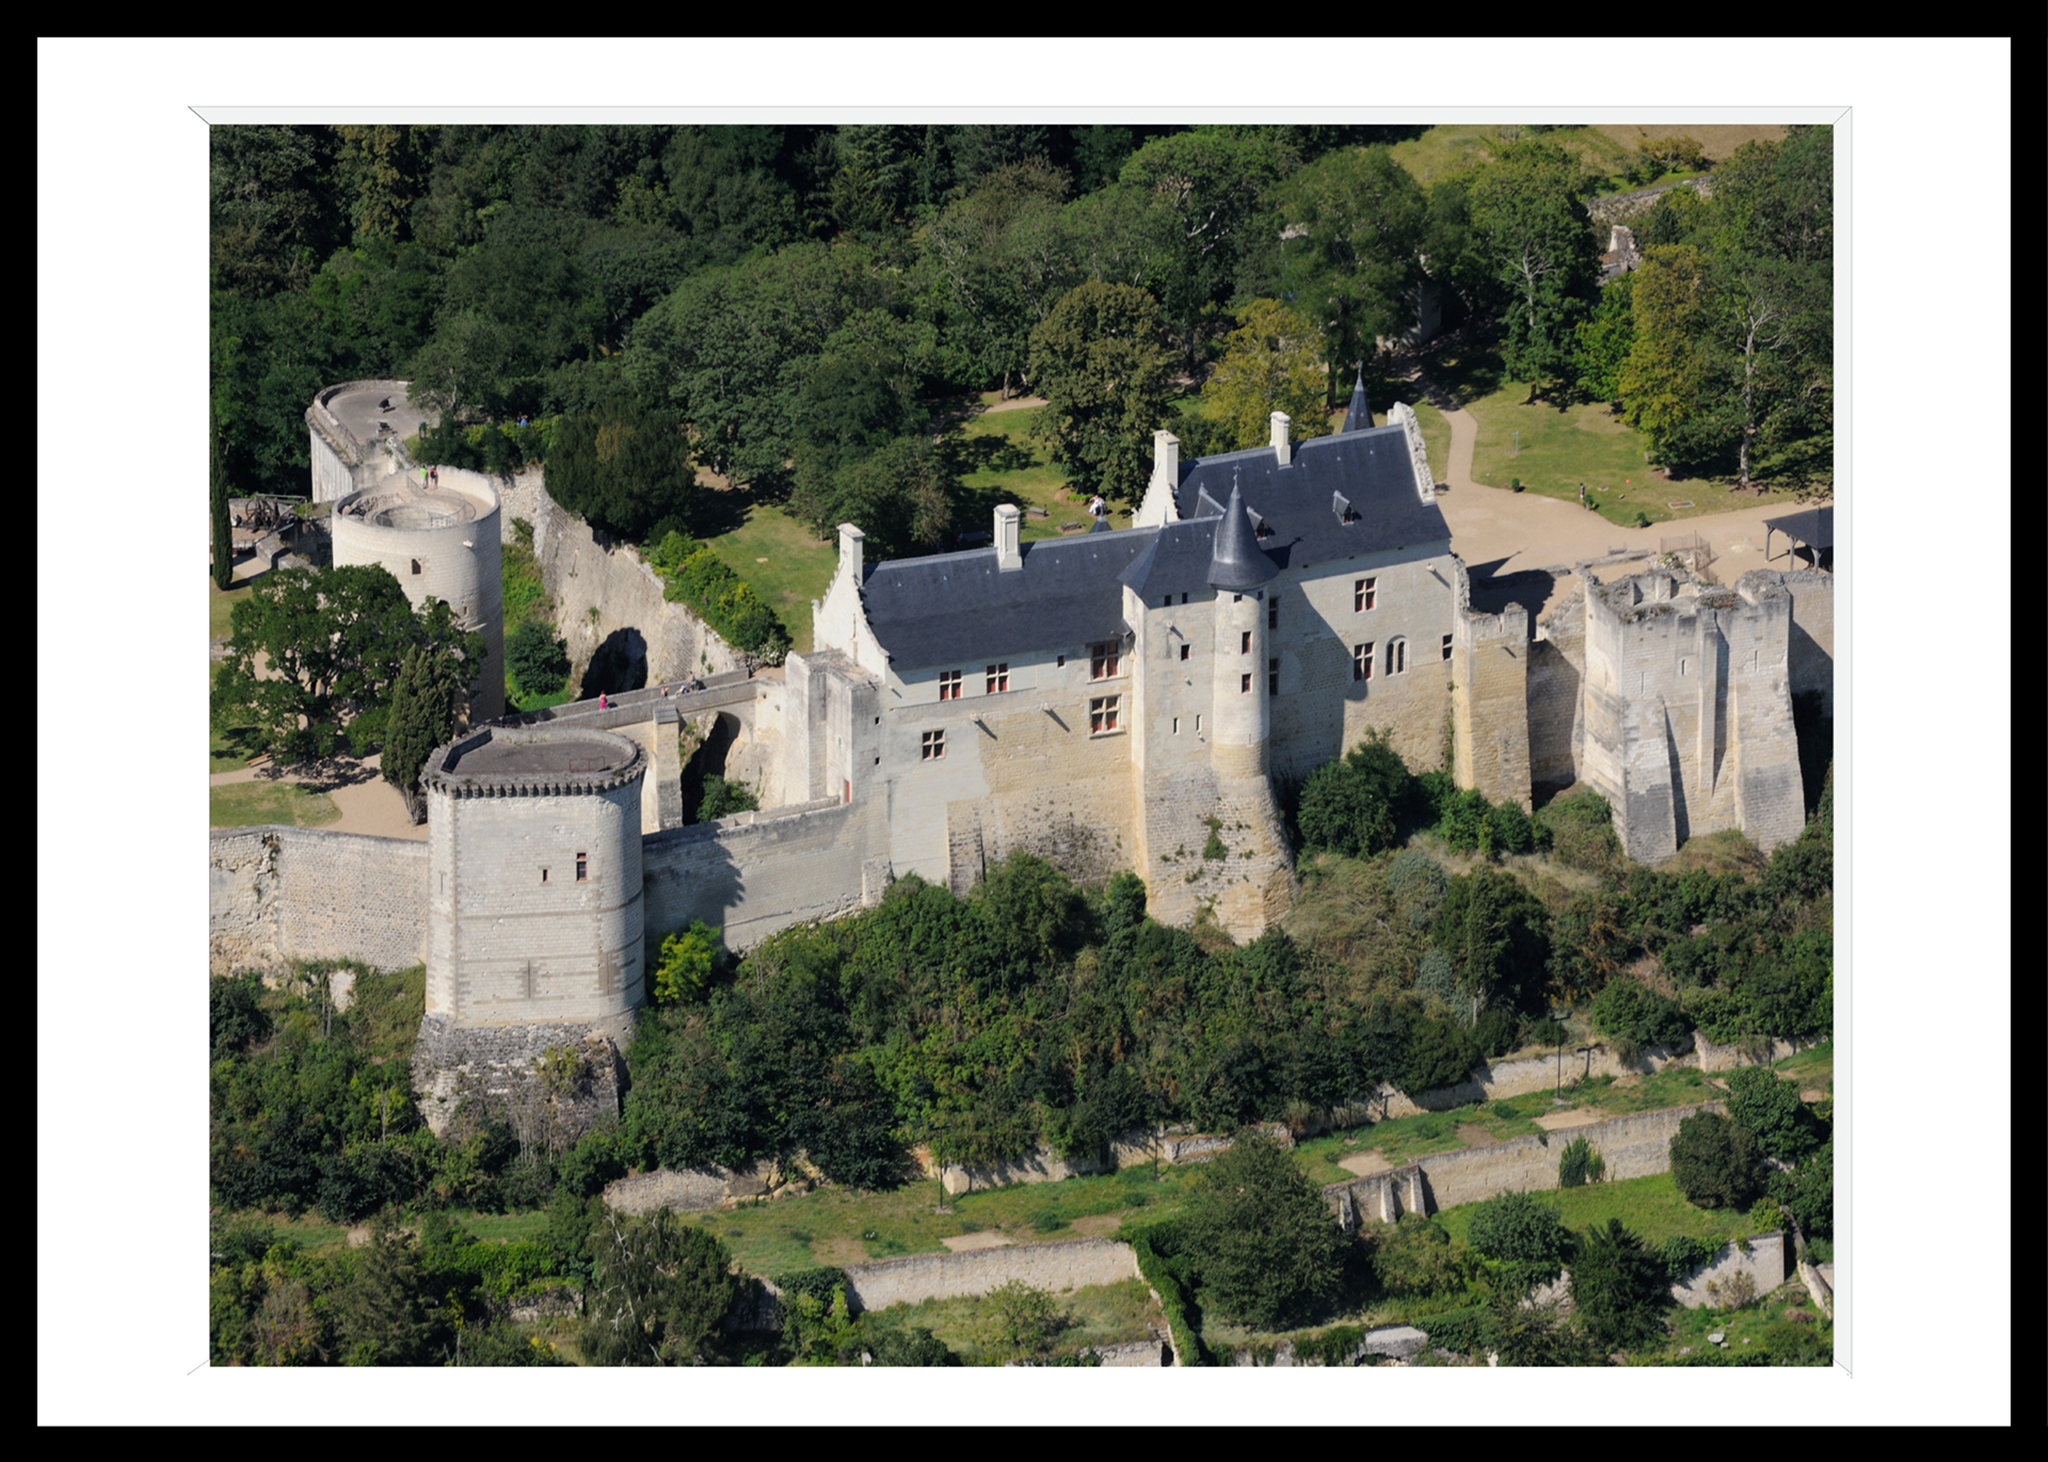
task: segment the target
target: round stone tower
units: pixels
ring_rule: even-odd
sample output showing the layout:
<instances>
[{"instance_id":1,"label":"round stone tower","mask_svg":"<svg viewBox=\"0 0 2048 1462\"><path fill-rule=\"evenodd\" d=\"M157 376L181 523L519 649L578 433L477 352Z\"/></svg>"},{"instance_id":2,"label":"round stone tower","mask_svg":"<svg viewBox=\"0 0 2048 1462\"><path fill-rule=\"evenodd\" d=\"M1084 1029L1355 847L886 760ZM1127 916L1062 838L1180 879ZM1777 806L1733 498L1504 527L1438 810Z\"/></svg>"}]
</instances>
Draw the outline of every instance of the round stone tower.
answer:
<instances>
[{"instance_id":1,"label":"round stone tower","mask_svg":"<svg viewBox=\"0 0 2048 1462\"><path fill-rule=\"evenodd\" d=\"M421 775L429 806L429 887L425 1012L413 1060L414 1084L433 1130L444 1135L466 1100L508 1117L526 1140L572 1140L598 1116L618 1112L618 1059L644 991L640 800L647 754L631 739L591 728L487 728L436 750Z\"/></svg>"},{"instance_id":2,"label":"round stone tower","mask_svg":"<svg viewBox=\"0 0 2048 1462\"><path fill-rule=\"evenodd\" d=\"M1269 727L1267 629L1265 585L1277 575L1277 568L1259 547L1236 485L1216 530L1208 581L1216 591L1211 760L1219 779L1264 778Z\"/></svg>"},{"instance_id":3,"label":"round stone tower","mask_svg":"<svg viewBox=\"0 0 2048 1462\"><path fill-rule=\"evenodd\" d=\"M376 487L349 494L334 505L331 529L334 565L381 564L396 577L416 609L432 598L447 602L463 627L483 634L486 654L471 700L471 723L498 717L504 712L500 502L496 489L479 474L443 470L441 483L429 491L397 475L387 477Z\"/></svg>"}]
</instances>

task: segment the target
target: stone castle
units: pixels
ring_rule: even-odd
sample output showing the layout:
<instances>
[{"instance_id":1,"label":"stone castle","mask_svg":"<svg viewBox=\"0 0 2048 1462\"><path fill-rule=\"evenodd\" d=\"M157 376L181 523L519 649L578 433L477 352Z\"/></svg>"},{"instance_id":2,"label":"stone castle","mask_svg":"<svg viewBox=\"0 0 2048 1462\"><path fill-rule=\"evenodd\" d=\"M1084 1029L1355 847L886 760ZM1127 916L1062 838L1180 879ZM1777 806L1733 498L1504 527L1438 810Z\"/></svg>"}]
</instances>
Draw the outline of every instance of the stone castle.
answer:
<instances>
[{"instance_id":1,"label":"stone castle","mask_svg":"<svg viewBox=\"0 0 2048 1462\"><path fill-rule=\"evenodd\" d=\"M714 675L694 693L657 687L483 727L436 752L423 779L430 809L428 845L285 828L217 830L212 841L214 967L351 956L385 968L427 963L427 1005L414 1072L438 1130L462 1092L531 1104L541 1053L567 1049L548 1108L571 1086L586 1109L616 1108L617 1057L662 936L702 917L739 949L788 924L851 912L910 872L963 893L1012 850L1033 851L1082 878L1135 869L1161 921L1211 917L1240 940L1257 936L1289 907L1294 875L1274 792L1381 730L1415 770L1446 766L1458 784L1529 807L1536 788L1581 782L1606 796L1628 855L1655 863L1692 835L1738 827L1768 850L1804 825L1793 698L1832 708L1832 575L1756 572L1723 589L1672 566L1583 586L1533 629L1523 608L1475 612L1413 414L1398 402L1380 426L1357 388L1341 431L1297 444L1275 412L1269 446L1183 463L1172 434L1156 432L1153 475L1131 527L1023 544L1018 509L997 507L989 547L870 566L859 526L841 525L836 575L814 610L814 646L774 673ZM497 648L499 492L488 478L455 472L437 494L400 491L388 468L346 461L343 418L324 392L312 421L316 491L337 502L336 561L385 561L415 598L460 593ZM679 731L702 729L759 790L763 811L684 827ZM649 677L687 678L695 666L663 663Z\"/></svg>"}]
</instances>

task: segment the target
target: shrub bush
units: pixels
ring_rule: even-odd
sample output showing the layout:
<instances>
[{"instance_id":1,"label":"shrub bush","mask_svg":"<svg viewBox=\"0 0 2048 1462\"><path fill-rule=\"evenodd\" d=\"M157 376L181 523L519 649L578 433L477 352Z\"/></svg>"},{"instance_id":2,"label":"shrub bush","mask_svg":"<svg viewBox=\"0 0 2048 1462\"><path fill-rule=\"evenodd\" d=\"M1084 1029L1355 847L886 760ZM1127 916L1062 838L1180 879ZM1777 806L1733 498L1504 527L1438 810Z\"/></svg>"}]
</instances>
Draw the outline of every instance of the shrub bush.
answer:
<instances>
[{"instance_id":1,"label":"shrub bush","mask_svg":"<svg viewBox=\"0 0 2048 1462\"><path fill-rule=\"evenodd\" d=\"M1333 1297L1341 1281L1346 1239L1334 1225L1321 1192L1284 1151L1263 1136L1247 1133L1198 1173L1180 1225L1184 1241L1199 1273L1204 1293L1223 1313L1260 1327L1270 1327L1290 1313Z\"/></svg>"},{"instance_id":2,"label":"shrub bush","mask_svg":"<svg viewBox=\"0 0 2048 1462\"><path fill-rule=\"evenodd\" d=\"M1754 1134L1763 1153L1795 1164L1818 1147L1822 1139L1817 1119L1799 1099L1797 1085L1780 1079L1768 1066L1746 1066L1730 1071L1726 1078L1728 1089L1725 1104L1730 1119Z\"/></svg>"},{"instance_id":3,"label":"shrub bush","mask_svg":"<svg viewBox=\"0 0 2048 1462\"><path fill-rule=\"evenodd\" d=\"M549 695L561 690L572 668L565 642L555 637L551 626L538 620L529 619L519 624L505 642L506 663L521 691L527 695Z\"/></svg>"},{"instance_id":4,"label":"shrub bush","mask_svg":"<svg viewBox=\"0 0 2048 1462\"><path fill-rule=\"evenodd\" d=\"M1604 1173L1604 1158L1592 1148L1585 1137L1579 1136L1567 1143L1561 1153L1559 1165L1559 1188L1572 1188L1599 1181Z\"/></svg>"},{"instance_id":5,"label":"shrub bush","mask_svg":"<svg viewBox=\"0 0 2048 1462\"><path fill-rule=\"evenodd\" d=\"M1398 1081L1401 1090L1410 1096L1467 1080L1478 1057L1478 1049L1469 1032L1450 1021L1425 1016L1410 1022L1408 1034L1409 1038Z\"/></svg>"},{"instance_id":6,"label":"shrub bush","mask_svg":"<svg viewBox=\"0 0 2048 1462\"><path fill-rule=\"evenodd\" d=\"M1571 1252L1572 1240L1555 1209L1526 1192L1509 1191L1481 1203L1474 1209L1467 1235L1471 1250L1508 1278L1509 1287L1521 1290L1556 1278Z\"/></svg>"},{"instance_id":7,"label":"shrub bush","mask_svg":"<svg viewBox=\"0 0 2048 1462\"><path fill-rule=\"evenodd\" d=\"M1677 1235L1666 1239L1660 1248L1659 1257L1664 1265L1667 1276L1672 1283L1683 1283L1712 1259L1719 1247L1706 1240L1691 1236Z\"/></svg>"},{"instance_id":8,"label":"shrub bush","mask_svg":"<svg viewBox=\"0 0 2048 1462\"><path fill-rule=\"evenodd\" d=\"M1671 1170L1678 1189L1694 1206L1710 1208L1740 1208L1749 1204L1759 1191L1757 1172L1761 1154L1753 1135L1717 1112L1701 1112L1684 1119L1670 1144Z\"/></svg>"},{"instance_id":9,"label":"shrub bush","mask_svg":"<svg viewBox=\"0 0 2048 1462\"><path fill-rule=\"evenodd\" d=\"M1473 1029L1473 1039L1481 1053L1490 1058L1503 1056L1513 1049L1520 1026L1519 1020L1509 1011L1498 1007L1491 1007L1482 1012Z\"/></svg>"},{"instance_id":10,"label":"shrub bush","mask_svg":"<svg viewBox=\"0 0 2048 1462\"><path fill-rule=\"evenodd\" d=\"M1535 822L1547 832L1552 856L1566 866L1593 871L1604 871L1620 858L1620 846L1613 827L1612 811L1606 801L1595 792L1578 791L1554 799L1535 815Z\"/></svg>"}]
</instances>

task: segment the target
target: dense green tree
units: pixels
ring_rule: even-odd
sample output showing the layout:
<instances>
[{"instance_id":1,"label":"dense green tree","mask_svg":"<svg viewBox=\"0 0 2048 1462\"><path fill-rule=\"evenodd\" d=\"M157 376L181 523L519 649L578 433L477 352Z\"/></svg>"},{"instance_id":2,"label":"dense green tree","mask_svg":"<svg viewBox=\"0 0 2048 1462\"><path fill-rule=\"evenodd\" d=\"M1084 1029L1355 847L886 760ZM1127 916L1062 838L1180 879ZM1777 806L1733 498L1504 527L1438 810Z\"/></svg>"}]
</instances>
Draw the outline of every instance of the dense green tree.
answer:
<instances>
[{"instance_id":1,"label":"dense green tree","mask_svg":"<svg viewBox=\"0 0 2048 1462\"><path fill-rule=\"evenodd\" d=\"M1636 276L1633 272L1620 275L1602 289L1599 301L1588 318L1577 325L1575 364L1578 390L1591 400L1618 403L1622 400L1621 375L1634 342L1633 287Z\"/></svg>"},{"instance_id":2,"label":"dense green tree","mask_svg":"<svg viewBox=\"0 0 2048 1462\"><path fill-rule=\"evenodd\" d=\"M1273 1142L1256 1133L1241 1133L1233 1146L1201 1170L1181 1221L1187 1249L1201 1278L1202 1291L1220 1313L1260 1328L1272 1328L1288 1315L1334 1296L1341 1281L1346 1240L1334 1223L1319 1190Z\"/></svg>"},{"instance_id":3,"label":"dense green tree","mask_svg":"<svg viewBox=\"0 0 2048 1462\"><path fill-rule=\"evenodd\" d=\"M1798 1084L1780 1079L1769 1066L1744 1066L1729 1072L1726 1078L1728 1093L1724 1101L1730 1119L1753 1134L1764 1155L1796 1163L1821 1145L1822 1133L1810 1110L1800 1101Z\"/></svg>"},{"instance_id":4,"label":"dense green tree","mask_svg":"<svg viewBox=\"0 0 2048 1462\"><path fill-rule=\"evenodd\" d=\"M265 576L231 612L232 632L225 661L215 670L211 707L213 725L254 725L261 742L280 763L333 755L346 736L358 754L366 754L382 740L388 696L408 651L417 646L432 654L456 654L471 665L482 663L483 636L462 631L446 604L435 600L415 615L395 577L379 565L279 571ZM267 673L259 679L255 663L258 654L267 659Z\"/></svg>"},{"instance_id":5,"label":"dense green tree","mask_svg":"<svg viewBox=\"0 0 2048 1462\"><path fill-rule=\"evenodd\" d=\"M518 625L506 639L505 648L506 663L522 693L528 695L549 695L561 689L572 668L565 641L556 636L549 621L529 619Z\"/></svg>"},{"instance_id":6,"label":"dense green tree","mask_svg":"<svg viewBox=\"0 0 2048 1462\"><path fill-rule=\"evenodd\" d=\"M886 1332L876 1340L872 1353L875 1365L906 1367L942 1367L959 1365L958 1357L925 1326L906 1326Z\"/></svg>"},{"instance_id":7,"label":"dense green tree","mask_svg":"<svg viewBox=\"0 0 2048 1462\"><path fill-rule=\"evenodd\" d=\"M1374 1266L1380 1282L1389 1293L1401 1297L1418 1297L1462 1289L1474 1268L1468 1250L1449 1235L1434 1216L1411 1212L1403 1213L1392 1231L1379 1231L1374 1252Z\"/></svg>"},{"instance_id":8,"label":"dense green tree","mask_svg":"<svg viewBox=\"0 0 2048 1462\"><path fill-rule=\"evenodd\" d=\"M753 790L742 781L731 781L715 775L709 775L704 779L703 798L698 807L696 821L708 822L740 812L757 810L758 802Z\"/></svg>"},{"instance_id":9,"label":"dense green tree","mask_svg":"<svg viewBox=\"0 0 2048 1462\"><path fill-rule=\"evenodd\" d=\"M340 140L335 162L337 186L347 205L354 232L360 237L379 236L400 239L407 234L411 208L421 192L423 164L414 128L393 124L342 125L335 127Z\"/></svg>"},{"instance_id":10,"label":"dense green tree","mask_svg":"<svg viewBox=\"0 0 2048 1462\"><path fill-rule=\"evenodd\" d=\"M563 507L582 516L598 530L636 542L645 541L659 529L671 529L687 524L695 493L695 466L687 433L672 412L640 411L623 402L598 412L559 421L545 462L550 493Z\"/></svg>"},{"instance_id":11,"label":"dense green tree","mask_svg":"<svg viewBox=\"0 0 2048 1462\"><path fill-rule=\"evenodd\" d=\"M724 1244L697 1225L681 1222L665 1207L639 1220L605 1212L588 1239L594 1266L580 1346L590 1363L602 1365L687 1365L707 1356L725 1316L740 1295L740 1282Z\"/></svg>"},{"instance_id":12,"label":"dense green tree","mask_svg":"<svg viewBox=\"0 0 2048 1462\"><path fill-rule=\"evenodd\" d=\"M1557 1304L1534 1304L1510 1285L1498 1286L1488 1301L1485 1332L1486 1342L1500 1365L1515 1367L1574 1367L1600 1364L1600 1359L1577 1326L1568 1321Z\"/></svg>"},{"instance_id":13,"label":"dense green tree","mask_svg":"<svg viewBox=\"0 0 2048 1462\"><path fill-rule=\"evenodd\" d=\"M418 780L433 750L453 740L459 704L465 699L462 663L445 650L415 646L408 651L391 693L387 729L381 759L381 778L401 791L411 820L416 824L425 819L426 801Z\"/></svg>"},{"instance_id":14,"label":"dense green tree","mask_svg":"<svg viewBox=\"0 0 2048 1462\"><path fill-rule=\"evenodd\" d=\"M1180 349L1182 369L1198 372L1207 343L1217 331L1217 310L1229 297L1249 231L1266 222L1262 201L1266 190L1295 166L1296 154L1263 128L1203 127L1151 140L1125 162L1119 180L1147 192L1172 221L1172 247L1161 261L1158 298Z\"/></svg>"},{"instance_id":15,"label":"dense green tree","mask_svg":"<svg viewBox=\"0 0 2048 1462\"><path fill-rule=\"evenodd\" d=\"M1571 1264L1571 1283L1574 1308L1589 1339L1604 1351L1631 1349L1650 1344L1663 1336L1662 1313L1673 1305L1663 1261L1617 1219L1609 1219L1606 1224L1588 1229L1581 1238Z\"/></svg>"},{"instance_id":16,"label":"dense green tree","mask_svg":"<svg viewBox=\"0 0 2048 1462\"><path fill-rule=\"evenodd\" d=\"M1710 1208L1744 1208L1760 1192L1759 1169L1762 1154L1753 1134L1718 1113L1703 1112L1684 1118L1670 1143L1671 1169L1676 1186L1692 1205Z\"/></svg>"},{"instance_id":17,"label":"dense green tree","mask_svg":"<svg viewBox=\"0 0 2048 1462\"><path fill-rule=\"evenodd\" d=\"M719 930L701 920L693 919L687 928L667 936L663 939L650 993L651 1000L658 1005L695 1001L705 996L723 955Z\"/></svg>"},{"instance_id":18,"label":"dense green tree","mask_svg":"<svg viewBox=\"0 0 2048 1462\"><path fill-rule=\"evenodd\" d=\"M1321 331L1275 299L1253 300L1235 312L1239 327L1224 339L1223 351L1203 392L1211 417L1224 423L1229 451L1264 445L1270 440L1270 414L1276 410L1288 414L1296 441L1324 434L1325 348Z\"/></svg>"},{"instance_id":19,"label":"dense green tree","mask_svg":"<svg viewBox=\"0 0 2048 1462\"><path fill-rule=\"evenodd\" d=\"M1410 778L1406 765L1377 729L1343 758L1316 769L1303 789L1298 822L1306 847L1368 858L1393 845L1409 816Z\"/></svg>"},{"instance_id":20,"label":"dense green tree","mask_svg":"<svg viewBox=\"0 0 2048 1462\"><path fill-rule=\"evenodd\" d=\"M1460 995L1469 1005L1468 1023L1477 1019L1479 1012L1496 1003L1510 1010L1533 1006L1540 1000L1548 957L1547 914L1539 900L1517 879L1498 870L1482 867L1471 874L1450 880L1437 924L1437 939L1454 958Z\"/></svg>"},{"instance_id":21,"label":"dense green tree","mask_svg":"<svg viewBox=\"0 0 2048 1462\"><path fill-rule=\"evenodd\" d=\"M1543 383L1570 377L1576 326L1589 313L1597 287L1597 247L1581 203L1588 184L1577 160L1558 146L1541 142L1522 142L1505 147L1496 161L1481 169L1469 188L1470 219L1502 306L1504 365L1512 377L1529 381L1532 402Z\"/></svg>"},{"instance_id":22,"label":"dense green tree","mask_svg":"<svg viewBox=\"0 0 2048 1462\"><path fill-rule=\"evenodd\" d=\"M1503 1287L1524 1294L1531 1285L1553 1280L1570 1257L1573 1243L1555 1208L1526 1192L1508 1191L1476 1205L1467 1234L1470 1249L1493 1268Z\"/></svg>"},{"instance_id":23,"label":"dense green tree","mask_svg":"<svg viewBox=\"0 0 2048 1462\"><path fill-rule=\"evenodd\" d=\"M1823 1143L1791 1172L1774 1172L1769 1179L1769 1194L1791 1212L1801 1231L1808 1240L1833 1238L1833 1152L1831 1139Z\"/></svg>"},{"instance_id":24,"label":"dense green tree","mask_svg":"<svg viewBox=\"0 0 2048 1462\"><path fill-rule=\"evenodd\" d=\"M1427 196L1409 172L1394 161L1388 149L1339 147L1290 176L1278 191L1287 230L1302 233L1281 243L1283 288L1295 309L1319 325L1324 341L1325 405L1336 405L1346 365L1375 354L1379 337L1398 337L1411 323L1410 291L1423 280L1418 257L1428 213Z\"/></svg>"},{"instance_id":25,"label":"dense green tree","mask_svg":"<svg viewBox=\"0 0 2048 1462\"><path fill-rule=\"evenodd\" d=\"M787 483L794 446L795 397L806 367L840 326L862 311L894 307L903 291L899 279L865 248L807 244L787 247L768 257L694 274L638 322L628 359L633 382L647 399L667 402L689 427L696 452L711 470L739 482L778 486Z\"/></svg>"},{"instance_id":26,"label":"dense green tree","mask_svg":"<svg viewBox=\"0 0 2048 1462\"><path fill-rule=\"evenodd\" d=\"M427 1362L440 1328L428 1301L417 1243L401 1226L397 1210L388 1207L378 1211L371 1221L368 1243L354 1252L348 1279L329 1297L347 1365L411 1366Z\"/></svg>"},{"instance_id":27,"label":"dense green tree","mask_svg":"<svg viewBox=\"0 0 2048 1462\"><path fill-rule=\"evenodd\" d=\"M334 205L330 180L338 138L330 129L316 126L243 126L211 126L208 131L211 277L215 290L233 290L255 297L304 288L320 261L347 239L348 225Z\"/></svg>"},{"instance_id":28,"label":"dense green tree","mask_svg":"<svg viewBox=\"0 0 2048 1462\"><path fill-rule=\"evenodd\" d=\"M1048 400L1035 430L1075 491L1136 502L1149 475L1151 434L1164 418L1169 391L1167 354L1157 343L1157 312L1151 295L1133 287L1090 282L1073 289L1030 336L1032 386Z\"/></svg>"},{"instance_id":29,"label":"dense green tree","mask_svg":"<svg viewBox=\"0 0 2048 1462\"><path fill-rule=\"evenodd\" d=\"M930 295L947 327L944 337L954 368L982 379L999 380L1007 398L1012 377L1027 370L1030 333L1079 279L1061 207L1067 186L1065 175L1037 159L994 170L967 196L947 206L919 236L920 261Z\"/></svg>"},{"instance_id":30,"label":"dense green tree","mask_svg":"<svg viewBox=\"0 0 2048 1462\"><path fill-rule=\"evenodd\" d=\"M232 581L234 569L228 483L224 453L216 418L209 436L209 488L212 540L211 571L216 589L227 590Z\"/></svg>"}]
</instances>

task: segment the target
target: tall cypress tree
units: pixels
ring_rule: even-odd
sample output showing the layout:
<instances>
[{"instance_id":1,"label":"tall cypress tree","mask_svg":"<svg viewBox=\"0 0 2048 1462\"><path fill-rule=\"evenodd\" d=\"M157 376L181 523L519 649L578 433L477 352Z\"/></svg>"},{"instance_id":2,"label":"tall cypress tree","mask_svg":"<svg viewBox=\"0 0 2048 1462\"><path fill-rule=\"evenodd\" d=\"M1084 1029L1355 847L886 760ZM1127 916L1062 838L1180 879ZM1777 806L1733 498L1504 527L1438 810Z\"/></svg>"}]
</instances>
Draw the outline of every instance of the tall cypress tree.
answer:
<instances>
[{"instance_id":1,"label":"tall cypress tree","mask_svg":"<svg viewBox=\"0 0 2048 1462\"><path fill-rule=\"evenodd\" d=\"M212 577L217 588L225 591L233 580L233 559L229 512L229 492L222 440L215 421L210 434L210 502L212 525Z\"/></svg>"},{"instance_id":2,"label":"tall cypress tree","mask_svg":"<svg viewBox=\"0 0 2048 1462\"><path fill-rule=\"evenodd\" d=\"M405 800L408 814L416 824L425 818L425 801L419 789L419 775L432 751L452 737L459 673L450 656L425 646L408 650L391 694L388 728L381 761L382 778L399 789Z\"/></svg>"}]
</instances>

